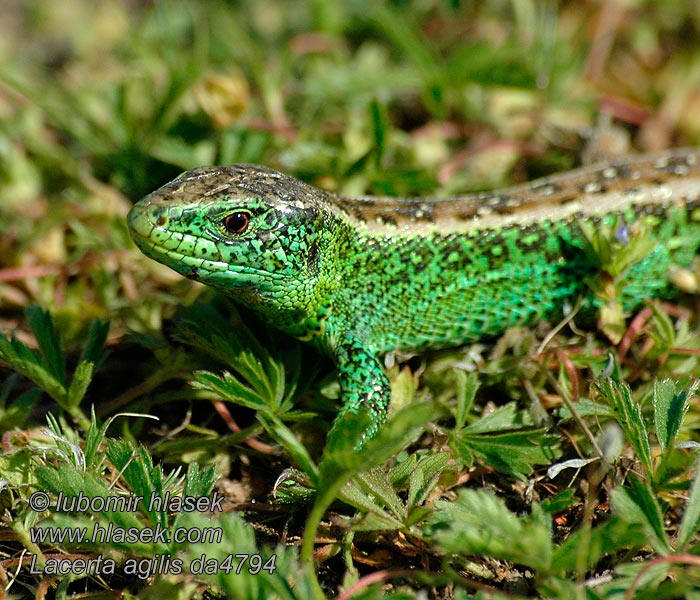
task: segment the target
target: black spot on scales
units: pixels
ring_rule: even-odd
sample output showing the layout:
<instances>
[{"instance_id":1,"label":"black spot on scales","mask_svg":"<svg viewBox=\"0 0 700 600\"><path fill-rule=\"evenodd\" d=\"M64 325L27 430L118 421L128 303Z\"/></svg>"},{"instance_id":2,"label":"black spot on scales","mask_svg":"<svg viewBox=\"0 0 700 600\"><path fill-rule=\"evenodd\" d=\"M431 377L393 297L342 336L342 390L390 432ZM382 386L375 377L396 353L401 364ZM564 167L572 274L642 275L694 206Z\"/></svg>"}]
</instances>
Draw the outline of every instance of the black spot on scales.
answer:
<instances>
[{"instance_id":1,"label":"black spot on scales","mask_svg":"<svg viewBox=\"0 0 700 600\"><path fill-rule=\"evenodd\" d=\"M397 221L393 217L386 215L379 215L376 217L377 221L383 224L396 227L397 225Z\"/></svg>"},{"instance_id":2,"label":"black spot on scales","mask_svg":"<svg viewBox=\"0 0 700 600\"><path fill-rule=\"evenodd\" d=\"M274 226L276 223L278 219L277 215L272 211L269 211L265 216L263 220L266 225L270 227Z\"/></svg>"},{"instance_id":3,"label":"black spot on scales","mask_svg":"<svg viewBox=\"0 0 700 600\"><path fill-rule=\"evenodd\" d=\"M433 222L434 218L434 207L423 199L407 199L402 202L397 211L399 215L418 221Z\"/></svg>"},{"instance_id":4,"label":"black spot on scales","mask_svg":"<svg viewBox=\"0 0 700 600\"><path fill-rule=\"evenodd\" d=\"M562 205L563 206L578 200L580 197L576 194L571 194L557 199L558 204Z\"/></svg>"},{"instance_id":5,"label":"black spot on scales","mask_svg":"<svg viewBox=\"0 0 700 600\"><path fill-rule=\"evenodd\" d=\"M309 277L316 277L319 271L318 256L318 242L314 241L310 246L306 259L306 267L307 273Z\"/></svg>"},{"instance_id":6,"label":"black spot on scales","mask_svg":"<svg viewBox=\"0 0 700 600\"><path fill-rule=\"evenodd\" d=\"M535 183L531 185L531 190L536 191L546 190L550 193L553 194L557 193L561 191L561 187L559 184L552 182L548 179L544 179L543 181Z\"/></svg>"}]
</instances>

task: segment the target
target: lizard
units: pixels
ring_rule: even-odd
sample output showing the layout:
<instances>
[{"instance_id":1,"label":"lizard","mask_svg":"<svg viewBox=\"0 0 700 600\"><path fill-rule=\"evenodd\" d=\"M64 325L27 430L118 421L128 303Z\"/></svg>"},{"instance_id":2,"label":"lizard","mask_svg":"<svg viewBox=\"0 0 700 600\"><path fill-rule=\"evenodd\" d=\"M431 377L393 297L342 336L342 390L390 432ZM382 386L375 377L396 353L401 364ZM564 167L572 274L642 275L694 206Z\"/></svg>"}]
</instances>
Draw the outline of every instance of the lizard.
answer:
<instances>
[{"instance_id":1,"label":"lizard","mask_svg":"<svg viewBox=\"0 0 700 600\"><path fill-rule=\"evenodd\" d=\"M337 366L343 404L339 415L365 413L369 424L358 446L376 436L388 413L391 389L379 357L391 350L418 351L456 346L498 335L512 326L560 317L578 299L593 308L602 304L590 283L607 276L599 256L591 250L591 232L608 230L613 244L623 247L640 235L651 241L645 253L615 276L619 302L626 312L640 306L644 299L671 296L675 288L668 277L675 267L690 267L700 246L700 147L617 159L497 191L447 198L340 197L265 166L242 164L191 169L134 204L127 218L130 234L141 252L183 275L230 294L236 302L254 310L264 321L332 356Z\"/></svg>"}]
</instances>

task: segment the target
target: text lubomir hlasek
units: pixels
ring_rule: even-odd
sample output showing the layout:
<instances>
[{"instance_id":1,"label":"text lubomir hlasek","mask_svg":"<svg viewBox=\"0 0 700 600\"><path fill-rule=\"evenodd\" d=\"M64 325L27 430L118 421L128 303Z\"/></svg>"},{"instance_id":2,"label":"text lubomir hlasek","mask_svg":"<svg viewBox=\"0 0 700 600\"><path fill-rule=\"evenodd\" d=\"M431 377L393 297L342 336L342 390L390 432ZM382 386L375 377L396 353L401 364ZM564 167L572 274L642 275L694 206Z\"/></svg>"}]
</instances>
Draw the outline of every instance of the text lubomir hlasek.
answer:
<instances>
[{"instance_id":1,"label":"text lubomir hlasek","mask_svg":"<svg viewBox=\"0 0 700 600\"><path fill-rule=\"evenodd\" d=\"M76 496L64 496L62 492L58 494L55 507L56 512L100 512L104 511L123 512L134 512L138 510L139 504L144 503L147 511L186 512L207 512L222 511L223 497L216 491L211 497L205 496L175 496L166 491L163 495L153 492L145 504L143 496L137 496L133 495L123 496L116 495L104 497L100 496L88 497L81 492Z\"/></svg>"}]
</instances>

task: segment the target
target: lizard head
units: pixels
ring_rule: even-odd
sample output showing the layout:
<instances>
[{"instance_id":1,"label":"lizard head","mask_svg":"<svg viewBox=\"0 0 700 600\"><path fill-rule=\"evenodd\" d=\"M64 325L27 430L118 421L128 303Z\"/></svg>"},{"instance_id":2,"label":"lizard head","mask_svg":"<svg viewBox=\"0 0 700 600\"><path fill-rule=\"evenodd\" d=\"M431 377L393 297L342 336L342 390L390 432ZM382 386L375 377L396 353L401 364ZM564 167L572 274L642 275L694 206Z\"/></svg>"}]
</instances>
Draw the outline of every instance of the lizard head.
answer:
<instances>
[{"instance_id":1,"label":"lizard head","mask_svg":"<svg viewBox=\"0 0 700 600\"><path fill-rule=\"evenodd\" d=\"M332 245L332 232L328 230L330 215L323 207L327 201L327 193L266 167L239 164L223 167L204 167L191 170L147 196L133 206L127 218L130 234L144 254L186 276L230 293L240 303L260 311L269 320L284 319L290 326L318 312L326 291L335 279L322 268L324 254ZM284 329L285 323L274 323Z\"/></svg>"}]
</instances>

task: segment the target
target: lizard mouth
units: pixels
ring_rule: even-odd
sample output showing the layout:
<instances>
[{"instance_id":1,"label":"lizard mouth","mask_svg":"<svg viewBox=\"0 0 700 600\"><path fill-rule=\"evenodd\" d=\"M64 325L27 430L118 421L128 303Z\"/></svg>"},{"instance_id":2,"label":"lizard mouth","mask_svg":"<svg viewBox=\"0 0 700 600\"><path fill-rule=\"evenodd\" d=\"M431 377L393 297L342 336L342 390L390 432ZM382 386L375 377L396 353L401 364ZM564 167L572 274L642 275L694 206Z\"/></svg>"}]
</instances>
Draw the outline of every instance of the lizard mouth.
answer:
<instances>
[{"instance_id":1,"label":"lizard mouth","mask_svg":"<svg viewBox=\"0 0 700 600\"><path fill-rule=\"evenodd\" d=\"M147 237L138 235L132 236L136 244L144 253L184 275L200 280L214 278L218 274L229 274L240 281L246 276L251 281L258 281L262 279L282 279L281 275L243 265L233 264L189 255L160 245Z\"/></svg>"}]
</instances>

